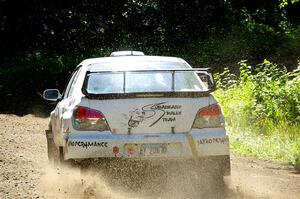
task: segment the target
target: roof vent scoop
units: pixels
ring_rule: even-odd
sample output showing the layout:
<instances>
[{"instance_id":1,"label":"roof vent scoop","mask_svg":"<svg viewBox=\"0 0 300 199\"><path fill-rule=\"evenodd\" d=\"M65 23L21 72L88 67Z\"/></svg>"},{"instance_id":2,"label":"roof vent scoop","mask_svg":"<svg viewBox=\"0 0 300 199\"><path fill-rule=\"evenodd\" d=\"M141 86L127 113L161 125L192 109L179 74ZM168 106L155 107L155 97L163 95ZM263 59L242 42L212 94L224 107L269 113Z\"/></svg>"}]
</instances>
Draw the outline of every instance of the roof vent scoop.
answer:
<instances>
[{"instance_id":1,"label":"roof vent scoop","mask_svg":"<svg viewBox=\"0 0 300 199\"><path fill-rule=\"evenodd\" d=\"M144 56L144 53L140 51L117 51L113 52L109 55L112 57L127 56Z\"/></svg>"}]
</instances>

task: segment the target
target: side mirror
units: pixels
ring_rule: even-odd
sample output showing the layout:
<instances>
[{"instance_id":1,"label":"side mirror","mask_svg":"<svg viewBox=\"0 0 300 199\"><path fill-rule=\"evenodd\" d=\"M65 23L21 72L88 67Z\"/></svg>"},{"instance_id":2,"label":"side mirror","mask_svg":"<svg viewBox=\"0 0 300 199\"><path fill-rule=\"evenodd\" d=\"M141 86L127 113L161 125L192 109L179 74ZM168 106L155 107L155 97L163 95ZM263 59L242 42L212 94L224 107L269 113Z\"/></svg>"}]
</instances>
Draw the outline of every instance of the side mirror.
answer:
<instances>
[{"instance_id":1,"label":"side mirror","mask_svg":"<svg viewBox=\"0 0 300 199\"><path fill-rule=\"evenodd\" d=\"M46 89L43 93L43 98L50 101L56 101L62 98L62 96L59 91L58 89Z\"/></svg>"},{"instance_id":2,"label":"side mirror","mask_svg":"<svg viewBox=\"0 0 300 199\"><path fill-rule=\"evenodd\" d=\"M200 72L202 73L198 73L198 75L201 80L210 92L211 92L215 90L216 90L216 88L214 80L211 73L203 72L205 73Z\"/></svg>"}]
</instances>

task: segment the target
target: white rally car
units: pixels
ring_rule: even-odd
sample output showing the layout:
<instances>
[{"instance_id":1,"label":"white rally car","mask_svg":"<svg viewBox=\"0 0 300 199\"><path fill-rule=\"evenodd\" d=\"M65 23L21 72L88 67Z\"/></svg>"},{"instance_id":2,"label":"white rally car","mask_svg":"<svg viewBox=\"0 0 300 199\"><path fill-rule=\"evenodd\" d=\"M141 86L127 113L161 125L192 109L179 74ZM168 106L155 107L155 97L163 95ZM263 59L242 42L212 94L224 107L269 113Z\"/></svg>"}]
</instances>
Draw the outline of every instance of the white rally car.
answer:
<instances>
[{"instance_id":1,"label":"white rally car","mask_svg":"<svg viewBox=\"0 0 300 199\"><path fill-rule=\"evenodd\" d=\"M211 92L213 87L212 75L205 68L193 68L184 60L176 57L146 56L141 52L133 51L122 51L112 53L110 57L96 58L85 60L78 65L71 76L62 95L57 89L46 89L43 95L46 100L58 101L56 108L51 113L50 129L46 131L48 146L48 159L57 159L61 161L91 159L103 159L107 158L114 159L157 160L186 160L191 159L200 162L210 162L207 167L214 168L222 175L230 175L229 141L224 125L224 118L220 106Z\"/></svg>"}]
</instances>

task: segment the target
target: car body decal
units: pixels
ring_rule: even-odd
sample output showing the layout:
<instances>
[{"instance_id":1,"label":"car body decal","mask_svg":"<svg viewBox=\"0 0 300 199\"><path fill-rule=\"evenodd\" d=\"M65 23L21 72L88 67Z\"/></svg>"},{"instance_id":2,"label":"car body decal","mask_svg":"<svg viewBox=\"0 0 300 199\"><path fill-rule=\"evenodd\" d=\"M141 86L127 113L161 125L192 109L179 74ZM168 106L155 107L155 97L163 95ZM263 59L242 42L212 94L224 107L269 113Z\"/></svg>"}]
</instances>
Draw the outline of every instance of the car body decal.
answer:
<instances>
[{"instance_id":1,"label":"car body decal","mask_svg":"<svg viewBox=\"0 0 300 199\"><path fill-rule=\"evenodd\" d=\"M139 125L140 124L147 120L152 119L153 119L153 122L148 126L150 127L154 126L157 122L161 121L166 122L175 122L176 120L176 115L180 115L182 114L181 105L171 105L166 103L168 102L158 102L160 103L156 103L148 104L142 107L138 108L134 108L133 110L129 111L129 114L123 114L128 121L128 126L132 128L138 127Z\"/></svg>"}]
</instances>

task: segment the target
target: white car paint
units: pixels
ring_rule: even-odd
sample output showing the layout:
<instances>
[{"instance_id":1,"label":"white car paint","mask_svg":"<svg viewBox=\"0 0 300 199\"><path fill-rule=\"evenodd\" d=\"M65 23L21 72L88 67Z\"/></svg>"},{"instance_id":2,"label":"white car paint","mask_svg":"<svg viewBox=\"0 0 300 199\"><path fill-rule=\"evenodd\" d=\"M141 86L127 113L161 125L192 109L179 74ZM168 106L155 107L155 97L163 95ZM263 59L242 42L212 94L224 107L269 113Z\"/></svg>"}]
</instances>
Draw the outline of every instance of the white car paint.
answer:
<instances>
[{"instance_id":1,"label":"white car paint","mask_svg":"<svg viewBox=\"0 0 300 199\"><path fill-rule=\"evenodd\" d=\"M196 115L199 109L217 103L216 99L211 95L199 98L141 98L101 100L89 99L83 94L81 90L84 80L87 71L92 64L97 64L113 62L127 63L130 62L135 63L140 61L157 62L177 62L191 68L184 60L177 58L150 56L126 56L124 57L114 57L90 59L83 61L78 67L79 72L72 84L74 88L70 94L65 93L63 98L57 105L54 111L51 112L51 123L54 140L57 147L63 147L64 151L64 159L79 159L109 157L140 158L176 158L183 159L212 156L229 156L229 145L228 138L225 127L215 128L193 129L191 128ZM111 131L79 131L74 129L72 123L73 111L76 106L82 106L87 107L101 111L105 115ZM129 125L130 118L134 117L134 112L140 110L144 107L157 104L164 107L164 116L159 119L159 113L152 117L146 118L138 117L133 124ZM153 155L149 154L143 154L140 150L145 146L153 146L150 144L164 144L168 149L166 153ZM120 151L117 153L112 152L114 147L118 147ZM121 66L110 69L113 71L123 67Z\"/></svg>"}]
</instances>

